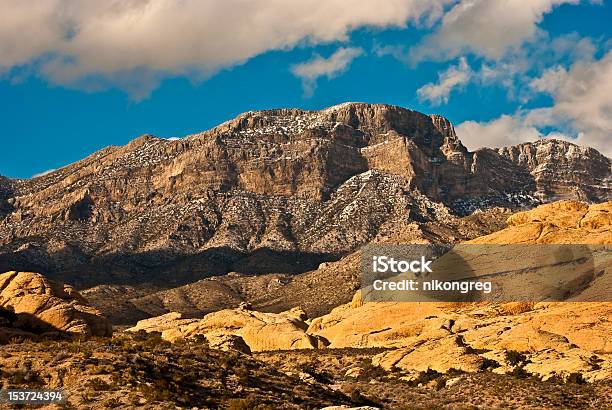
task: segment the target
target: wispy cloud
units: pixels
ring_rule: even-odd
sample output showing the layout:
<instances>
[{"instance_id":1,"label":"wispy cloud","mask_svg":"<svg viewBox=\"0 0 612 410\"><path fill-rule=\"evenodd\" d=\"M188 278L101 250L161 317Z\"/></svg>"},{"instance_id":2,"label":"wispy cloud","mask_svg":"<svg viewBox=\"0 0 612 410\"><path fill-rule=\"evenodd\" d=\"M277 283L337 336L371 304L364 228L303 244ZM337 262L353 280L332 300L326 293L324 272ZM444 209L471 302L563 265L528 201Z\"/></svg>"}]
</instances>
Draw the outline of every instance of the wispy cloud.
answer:
<instances>
[{"instance_id":1,"label":"wispy cloud","mask_svg":"<svg viewBox=\"0 0 612 410\"><path fill-rule=\"evenodd\" d=\"M51 173L55 171L57 169L51 169L38 173L35 174L30 178L34 178L43 176Z\"/></svg>"},{"instance_id":2,"label":"wispy cloud","mask_svg":"<svg viewBox=\"0 0 612 410\"><path fill-rule=\"evenodd\" d=\"M566 3L578 4L579 0L537 0L533 1L515 0L464 0L454 6L449 12L445 14L439 27L436 31L425 37L421 43L410 50L410 57L413 64L425 60L449 60L466 53L470 53L490 59L498 59L504 56L508 51L520 47L524 42L536 37L539 31L538 24L542 20L544 15L551 12L556 6Z\"/></svg>"},{"instance_id":3,"label":"wispy cloud","mask_svg":"<svg viewBox=\"0 0 612 410\"><path fill-rule=\"evenodd\" d=\"M607 156L612 157L612 145L610 141L612 131L612 84L609 80L612 76L612 51L608 51L600 60L577 61L569 70L558 66L550 68L541 76L530 83L537 91L549 94L553 101L552 105L526 110L519 110L511 115L503 115L493 120L484 122L468 121L459 124L456 128L458 135L467 146L472 149L484 146L504 146L551 136L569 140L581 145L592 146ZM543 134L542 129L555 129L552 133Z\"/></svg>"},{"instance_id":4,"label":"wispy cloud","mask_svg":"<svg viewBox=\"0 0 612 410\"><path fill-rule=\"evenodd\" d=\"M417 94L420 100L427 100L435 105L439 105L442 103L447 103L450 94L454 89L465 86L470 80L473 74L473 72L466 61L465 57L461 57L458 64L454 66L450 66L448 69L438 74L438 83L429 83L418 89Z\"/></svg>"},{"instance_id":5,"label":"wispy cloud","mask_svg":"<svg viewBox=\"0 0 612 410\"><path fill-rule=\"evenodd\" d=\"M305 97L311 97L316 86L317 79L324 76L330 79L344 72L355 58L360 56L365 52L360 48L349 47L347 48L340 48L327 58L317 55L310 60L293 66L291 70L293 74L302 79L302 81Z\"/></svg>"},{"instance_id":6,"label":"wispy cloud","mask_svg":"<svg viewBox=\"0 0 612 410\"><path fill-rule=\"evenodd\" d=\"M608 51L600 60L578 61L568 70L557 67L551 68L540 77L532 82L532 86L550 95L554 102L552 106L535 110L527 120L544 126L553 126L561 122L568 122L572 128L579 132L581 142L599 149L607 155L612 157L612 145L610 141L612 134L612 75L612 51Z\"/></svg>"}]
</instances>

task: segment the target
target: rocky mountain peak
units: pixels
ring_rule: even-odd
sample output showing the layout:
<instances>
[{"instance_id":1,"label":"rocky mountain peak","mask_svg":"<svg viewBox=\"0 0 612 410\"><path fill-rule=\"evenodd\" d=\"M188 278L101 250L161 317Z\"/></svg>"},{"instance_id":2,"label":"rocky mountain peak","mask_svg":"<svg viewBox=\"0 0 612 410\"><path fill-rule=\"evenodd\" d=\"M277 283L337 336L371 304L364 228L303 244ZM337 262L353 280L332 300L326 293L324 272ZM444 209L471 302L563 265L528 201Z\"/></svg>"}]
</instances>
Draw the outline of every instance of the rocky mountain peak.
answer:
<instances>
[{"instance_id":1,"label":"rocky mountain peak","mask_svg":"<svg viewBox=\"0 0 612 410\"><path fill-rule=\"evenodd\" d=\"M497 149L498 153L529 172L533 175L536 186L535 196L545 200L564 199L576 199L590 201L606 200L610 198L610 193L612 189L612 179L611 175L612 165L611 160L594 149L589 147L582 147L567 141L555 139L544 139L537 141Z\"/></svg>"},{"instance_id":2,"label":"rocky mountain peak","mask_svg":"<svg viewBox=\"0 0 612 410\"><path fill-rule=\"evenodd\" d=\"M444 138L458 141L449 121L440 116L429 116L401 107L382 104L352 103L344 103L318 111L309 111L297 109L276 109L247 112L207 132L196 134L192 138L204 137L212 135L225 137L232 136L239 136L249 139L256 138L266 140L273 136L283 136L290 140L300 137L300 139L310 138L335 139L352 147L362 147L379 143L398 135L411 138L437 148L444 143Z\"/></svg>"},{"instance_id":3,"label":"rocky mountain peak","mask_svg":"<svg viewBox=\"0 0 612 410\"><path fill-rule=\"evenodd\" d=\"M409 222L440 223L478 209L529 207L561 196L601 201L610 199L610 160L595 151L560 142L541 142L500 149L483 149L470 153L459 141L450 122L442 116L425 114L392 105L356 103L346 103L318 111L279 109L247 112L212 129L174 141L145 134L124 146L105 148L80 161L38 178L23 180L0 179L0 267L4 270L40 271L68 276L76 285L107 283L106 275L114 275L116 284L143 279L138 275L149 275L182 283L197 277L224 273L301 272L352 251L376 237L385 227Z\"/></svg>"}]
</instances>

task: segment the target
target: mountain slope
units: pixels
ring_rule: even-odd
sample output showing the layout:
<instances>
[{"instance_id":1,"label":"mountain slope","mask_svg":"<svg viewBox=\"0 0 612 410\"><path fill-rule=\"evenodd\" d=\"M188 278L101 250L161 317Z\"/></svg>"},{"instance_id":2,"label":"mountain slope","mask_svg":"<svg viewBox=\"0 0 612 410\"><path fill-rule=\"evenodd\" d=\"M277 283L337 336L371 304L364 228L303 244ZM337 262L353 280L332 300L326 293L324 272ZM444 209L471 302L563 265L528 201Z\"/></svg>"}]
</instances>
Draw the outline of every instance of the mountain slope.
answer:
<instances>
[{"instance_id":1,"label":"mountain slope","mask_svg":"<svg viewBox=\"0 0 612 410\"><path fill-rule=\"evenodd\" d=\"M102 284L130 284L147 282L162 287L173 287L232 271L243 273L298 273L316 269L319 264L349 254L382 233L383 228L404 221L443 226L471 211L499 206L512 208L525 207L560 196L585 197L593 201L610 199L610 160L593 150L581 150L571 144L546 141L534 145L536 149L519 148L470 152L461 144L448 120L393 106L349 103L318 111L283 109L245 113L210 130L175 141L145 135L122 147L108 147L76 163L32 180L5 181L0 196L0 270L41 271L53 278L63 279L81 288ZM542 149L555 146L555 155L542 155Z\"/></svg>"}]
</instances>

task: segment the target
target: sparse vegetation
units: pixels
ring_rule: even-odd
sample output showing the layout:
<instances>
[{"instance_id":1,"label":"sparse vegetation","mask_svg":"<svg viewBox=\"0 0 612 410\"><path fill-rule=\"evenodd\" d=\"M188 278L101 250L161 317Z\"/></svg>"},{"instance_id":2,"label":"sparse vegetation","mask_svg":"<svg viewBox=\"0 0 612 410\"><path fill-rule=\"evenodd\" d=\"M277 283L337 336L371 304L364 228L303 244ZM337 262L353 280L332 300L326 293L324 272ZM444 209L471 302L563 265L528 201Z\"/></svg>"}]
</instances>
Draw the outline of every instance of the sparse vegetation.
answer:
<instances>
[{"instance_id":1,"label":"sparse vegetation","mask_svg":"<svg viewBox=\"0 0 612 410\"><path fill-rule=\"evenodd\" d=\"M68 397L68 406L81 407L98 403L104 408L135 408L144 404L159 408L189 407L198 406L264 410L282 407L300 409L306 407L316 408L336 404L351 404L348 396L318 384L312 385L286 375L265 364L236 352L226 352L210 349L204 344L186 342L174 345L162 341L158 335L132 335L120 333L112 339L95 339L87 341L54 341L50 343L30 343L25 351L21 345L8 344L0 347L0 388L17 388L22 387L57 388L58 384L48 384L53 380L61 380Z\"/></svg>"},{"instance_id":2,"label":"sparse vegetation","mask_svg":"<svg viewBox=\"0 0 612 410\"><path fill-rule=\"evenodd\" d=\"M519 352L512 350L508 350L505 352L506 360L510 366L515 366L528 363L528 361L525 355Z\"/></svg>"}]
</instances>

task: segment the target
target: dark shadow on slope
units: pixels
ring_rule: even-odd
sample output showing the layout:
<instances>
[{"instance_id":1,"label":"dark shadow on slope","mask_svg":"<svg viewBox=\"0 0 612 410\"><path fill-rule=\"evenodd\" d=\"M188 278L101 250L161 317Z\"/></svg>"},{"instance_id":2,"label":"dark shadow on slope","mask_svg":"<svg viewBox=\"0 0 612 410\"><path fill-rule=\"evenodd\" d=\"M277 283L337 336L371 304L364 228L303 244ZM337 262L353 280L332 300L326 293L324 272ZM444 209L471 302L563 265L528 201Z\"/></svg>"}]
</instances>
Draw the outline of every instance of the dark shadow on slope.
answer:
<instances>
[{"instance_id":1,"label":"dark shadow on slope","mask_svg":"<svg viewBox=\"0 0 612 410\"><path fill-rule=\"evenodd\" d=\"M66 340L74 337L75 335L64 331L42 320L36 316L28 313L16 313L11 309L0 307L0 344L6 344L14 341L31 340L35 341L44 340Z\"/></svg>"},{"instance_id":2,"label":"dark shadow on slope","mask_svg":"<svg viewBox=\"0 0 612 410\"><path fill-rule=\"evenodd\" d=\"M281 273L297 274L316 269L321 263L338 260L342 254L277 251L266 248L259 249L252 252L242 252L227 247L213 248L197 253L185 253L169 250L160 250L136 253L116 253L108 255L88 257L82 254L77 258L72 258L70 254L55 253L49 254L39 247L28 247L15 252L0 254L0 272L11 271L31 271L43 273L51 279L60 280L82 289L102 284L131 285L152 284L165 288L176 287L208 277L226 274L232 272L248 274Z\"/></svg>"}]
</instances>

